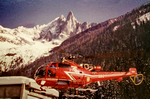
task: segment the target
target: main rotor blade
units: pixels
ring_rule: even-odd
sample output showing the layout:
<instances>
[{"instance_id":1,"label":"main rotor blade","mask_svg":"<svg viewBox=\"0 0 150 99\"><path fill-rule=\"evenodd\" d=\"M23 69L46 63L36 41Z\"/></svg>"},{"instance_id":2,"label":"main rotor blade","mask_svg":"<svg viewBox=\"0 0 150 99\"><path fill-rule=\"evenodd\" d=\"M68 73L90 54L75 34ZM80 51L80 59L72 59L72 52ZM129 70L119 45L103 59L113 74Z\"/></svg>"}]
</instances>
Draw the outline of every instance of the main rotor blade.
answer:
<instances>
[{"instance_id":1,"label":"main rotor blade","mask_svg":"<svg viewBox=\"0 0 150 99\"><path fill-rule=\"evenodd\" d=\"M108 53L104 53L97 55L91 55L83 56L83 58L111 58L124 57L130 57L130 54L127 50L126 52L122 52Z\"/></svg>"}]
</instances>

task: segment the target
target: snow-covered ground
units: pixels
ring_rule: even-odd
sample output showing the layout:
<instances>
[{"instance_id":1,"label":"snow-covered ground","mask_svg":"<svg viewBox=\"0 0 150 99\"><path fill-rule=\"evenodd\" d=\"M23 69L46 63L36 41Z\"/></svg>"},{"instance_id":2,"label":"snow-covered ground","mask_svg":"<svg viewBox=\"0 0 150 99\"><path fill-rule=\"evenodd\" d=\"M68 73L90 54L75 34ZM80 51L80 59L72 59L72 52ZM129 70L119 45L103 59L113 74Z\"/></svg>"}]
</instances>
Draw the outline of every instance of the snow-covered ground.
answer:
<instances>
[{"instance_id":1,"label":"snow-covered ground","mask_svg":"<svg viewBox=\"0 0 150 99\"><path fill-rule=\"evenodd\" d=\"M30 63L43 56L45 56L49 55L49 50L50 52L51 48L58 46L62 41L58 40L57 39L57 44L53 43L56 42L55 40L48 42L45 40L34 40L34 39L39 37L39 34L42 28L39 27L39 29L31 28L20 27L13 29L3 28L5 27L0 26L0 67L2 71L8 70L12 68L13 69L17 68L21 66L23 66ZM16 65L18 65L17 67L13 67Z\"/></svg>"},{"instance_id":2,"label":"snow-covered ground","mask_svg":"<svg viewBox=\"0 0 150 99\"><path fill-rule=\"evenodd\" d=\"M142 22L147 23L145 22L150 21L150 12L149 12L145 14L136 19L136 22L139 26ZM133 27L133 29L137 28L135 26L135 22L133 22L131 24ZM140 12L141 12L141 11L140 10Z\"/></svg>"}]
</instances>

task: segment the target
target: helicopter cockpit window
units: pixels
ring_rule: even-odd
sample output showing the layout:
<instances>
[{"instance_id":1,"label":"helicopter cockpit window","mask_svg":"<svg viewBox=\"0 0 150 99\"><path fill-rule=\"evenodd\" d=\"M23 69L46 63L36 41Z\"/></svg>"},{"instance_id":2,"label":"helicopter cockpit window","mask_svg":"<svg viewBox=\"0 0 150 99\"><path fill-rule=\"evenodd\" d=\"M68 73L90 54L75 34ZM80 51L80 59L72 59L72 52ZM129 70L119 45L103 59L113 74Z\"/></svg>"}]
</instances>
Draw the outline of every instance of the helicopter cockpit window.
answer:
<instances>
[{"instance_id":1,"label":"helicopter cockpit window","mask_svg":"<svg viewBox=\"0 0 150 99\"><path fill-rule=\"evenodd\" d=\"M41 68L37 71L36 76L37 78L41 77L45 77L46 71L46 69L42 68Z\"/></svg>"},{"instance_id":2,"label":"helicopter cockpit window","mask_svg":"<svg viewBox=\"0 0 150 99\"><path fill-rule=\"evenodd\" d=\"M49 68L56 68L56 66L54 65L50 65Z\"/></svg>"},{"instance_id":3,"label":"helicopter cockpit window","mask_svg":"<svg viewBox=\"0 0 150 99\"><path fill-rule=\"evenodd\" d=\"M59 63L59 67L61 68L65 68L70 69L71 67L71 65L67 64Z\"/></svg>"}]
</instances>

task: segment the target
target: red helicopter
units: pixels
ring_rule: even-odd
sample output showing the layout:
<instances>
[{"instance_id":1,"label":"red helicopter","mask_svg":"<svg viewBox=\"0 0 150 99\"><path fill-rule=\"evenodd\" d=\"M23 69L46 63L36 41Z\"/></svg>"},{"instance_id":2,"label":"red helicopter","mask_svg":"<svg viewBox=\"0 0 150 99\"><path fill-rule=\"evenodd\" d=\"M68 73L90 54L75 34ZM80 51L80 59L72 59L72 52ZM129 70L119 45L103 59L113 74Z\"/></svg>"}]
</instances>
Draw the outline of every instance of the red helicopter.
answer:
<instances>
[{"instance_id":1,"label":"red helicopter","mask_svg":"<svg viewBox=\"0 0 150 99\"><path fill-rule=\"evenodd\" d=\"M136 84L134 85L138 85L142 82L143 78L140 82L136 83L135 76L141 76L141 74L139 75L137 75L137 71L136 68L130 68L128 72L107 72L101 71L101 66L96 66L90 70L88 70L79 65L73 61L71 60L63 59L63 61L61 62L52 62L50 63L46 66L42 66L37 69L35 73L34 77L37 83L42 86L46 86L57 89L61 89L76 88L80 87L82 88L87 85L93 82L108 80L116 79L116 81L122 81L123 77L130 77L132 78L131 80Z\"/></svg>"}]
</instances>

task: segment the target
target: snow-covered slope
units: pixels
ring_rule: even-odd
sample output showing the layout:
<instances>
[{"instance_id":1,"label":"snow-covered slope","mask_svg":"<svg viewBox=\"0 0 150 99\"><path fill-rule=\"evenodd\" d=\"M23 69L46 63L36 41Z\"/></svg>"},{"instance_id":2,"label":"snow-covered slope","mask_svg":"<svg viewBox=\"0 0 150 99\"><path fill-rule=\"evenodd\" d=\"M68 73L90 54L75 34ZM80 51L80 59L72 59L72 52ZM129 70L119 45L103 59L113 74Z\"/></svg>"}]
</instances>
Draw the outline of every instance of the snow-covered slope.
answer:
<instances>
[{"instance_id":1,"label":"snow-covered slope","mask_svg":"<svg viewBox=\"0 0 150 99\"><path fill-rule=\"evenodd\" d=\"M13 69L18 68L18 67L23 66L32 62L36 59L47 54L50 49L57 45L52 44L52 42L46 42L44 43L40 41L36 41L33 39L38 38L39 38L39 34L41 31L42 25L40 28L39 26L32 28L19 27L14 29L2 28L4 27L0 26L0 60L0 67L2 71L5 71L7 69ZM19 66L17 67L15 66Z\"/></svg>"},{"instance_id":2,"label":"snow-covered slope","mask_svg":"<svg viewBox=\"0 0 150 99\"><path fill-rule=\"evenodd\" d=\"M150 12L149 12L145 14L136 19L137 24L140 25L140 22L145 22L145 23L150 20Z\"/></svg>"},{"instance_id":3,"label":"snow-covered slope","mask_svg":"<svg viewBox=\"0 0 150 99\"><path fill-rule=\"evenodd\" d=\"M67 17L67 19L62 15L46 25L42 25L40 26L38 25L33 28L26 28L22 26L12 29L2 27L1 25L0 28L0 70L4 71L12 69L16 69L22 66L24 66L31 63L37 59L43 56L49 55L50 54L49 52L52 48L57 46L61 44L63 41L72 36L77 34L82 31L92 26L96 25L96 23L88 23L86 22L82 23L78 22L71 11L70 11Z\"/></svg>"}]
</instances>

